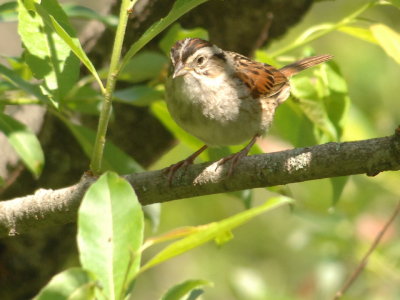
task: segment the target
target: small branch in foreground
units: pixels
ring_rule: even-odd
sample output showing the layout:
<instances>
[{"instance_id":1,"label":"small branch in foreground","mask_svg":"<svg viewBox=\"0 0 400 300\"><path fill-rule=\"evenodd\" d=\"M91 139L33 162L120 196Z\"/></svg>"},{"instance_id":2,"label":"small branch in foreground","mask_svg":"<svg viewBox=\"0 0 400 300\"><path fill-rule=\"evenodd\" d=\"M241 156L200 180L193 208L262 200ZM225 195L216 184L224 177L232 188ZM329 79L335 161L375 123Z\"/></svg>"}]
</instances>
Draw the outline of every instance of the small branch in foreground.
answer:
<instances>
[{"instance_id":1,"label":"small branch in foreground","mask_svg":"<svg viewBox=\"0 0 400 300\"><path fill-rule=\"evenodd\" d=\"M216 170L216 162L198 164L189 166L185 172L178 169L170 186L167 177L162 170L131 174L125 177L132 185L142 205L157 203L198 196L256 188L280 185L317 179L358 174L376 175L381 172L400 169L400 132L392 136L353 142L332 143L272 153L249 156L242 159L236 167L231 177L226 176L230 165L222 165ZM41 227L59 225L75 221L78 207L86 190L95 179L86 175L80 182L70 187L57 190L49 190L39 189L36 194L0 202L0 236L20 234L32 229L36 230Z\"/></svg>"},{"instance_id":2,"label":"small branch in foreground","mask_svg":"<svg viewBox=\"0 0 400 300\"><path fill-rule=\"evenodd\" d=\"M367 263L369 258L372 253L376 248L383 236L398 214L400 213L400 200L394 212L390 218L377 235L374 241L365 255L355 270L348 279L345 283L341 290L337 292L333 300L337 300L341 298L354 282L358 277L364 269Z\"/></svg>"}]
</instances>

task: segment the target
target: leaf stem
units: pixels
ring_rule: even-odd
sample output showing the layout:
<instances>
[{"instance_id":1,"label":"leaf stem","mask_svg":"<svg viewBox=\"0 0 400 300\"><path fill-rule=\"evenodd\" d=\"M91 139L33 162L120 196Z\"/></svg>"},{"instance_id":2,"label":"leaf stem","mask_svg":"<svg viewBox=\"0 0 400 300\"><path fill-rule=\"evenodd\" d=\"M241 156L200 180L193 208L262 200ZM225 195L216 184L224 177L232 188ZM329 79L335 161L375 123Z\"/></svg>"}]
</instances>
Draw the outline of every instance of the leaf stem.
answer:
<instances>
[{"instance_id":1,"label":"leaf stem","mask_svg":"<svg viewBox=\"0 0 400 300\"><path fill-rule=\"evenodd\" d=\"M379 1L375 0L376 1L371 1L361 7L335 24L320 24L321 29L316 31L315 31L307 36L307 31L303 32L300 36L301 37L305 36L305 38L301 38L296 40L292 43L287 46L280 49L268 55L272 58L275 58L283 54L291 51L295 49L303 46L331 32L356 20L358 16L371 7L380 4Z\"/></svg>"},{"instance_id":2,"label":"leaf stem","mask_svg":"<svg viewBox=\"0 0 400 300\"><path fill-rule=\"evenodd\" d=\"M96 138L91 159L90 168L94 175L98 175L101 173L101 169L104 147L105 146L107 129L111 113L112 105L112 95L114 91L118 72L118 65L121 57L121 53L127 24L129 15L128 9L134 6L137 0L123 0L121 4L120 14L111 59L104 97L100 114Z\"/></svg>"}]
</instances>

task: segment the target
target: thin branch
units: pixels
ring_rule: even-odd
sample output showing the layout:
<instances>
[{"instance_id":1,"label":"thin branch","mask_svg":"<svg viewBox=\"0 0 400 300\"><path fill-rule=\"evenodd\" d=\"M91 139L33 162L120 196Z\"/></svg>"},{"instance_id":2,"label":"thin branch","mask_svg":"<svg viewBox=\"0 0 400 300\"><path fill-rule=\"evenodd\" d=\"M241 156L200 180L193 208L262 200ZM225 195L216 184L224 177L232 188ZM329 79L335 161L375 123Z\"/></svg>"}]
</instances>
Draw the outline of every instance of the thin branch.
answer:
<instances>
[{"instance_id":1,"label":"thin branch","mask_svg":"<svg viewBox=\"0 0 400 300\"><path fill-rule=\"evenodd\" d=\"M197 164L188 167L185 172L181 170L177 171L170 186L166 175L162 170L126 175L125 177L132 185L141 203L145 205L192 197L254 188L280 185L317 179L358 174L366 174L370 176L374 176L381 172L400 169L400 130L393 136L353 142L332 143L272 153L249 156L244 158L238 163L232 176L226 177L230 164L222 165L216 170L217 162ZM70 187L57 190L38 190L35 194L11 200L0 202L0 236L20 234L32 229L36 230L41 227L75 221L79 204L86 190L95 179L86 176L78 183Z\"/></svg>"},{"instance_id":2,"label":"thin branch","mask_svg":"<svg viewBox=\"0 0 400 300\"><path fill-rule=\"evenodd\" d=\"M355 270L348 279L345 283L341 290L337 292L333 300L337 300L341 298L344 294L350 287L358 277L364 269L366 265L368 262L369 258L372 253L376 248L383 236L389 227L400 212L400 202L399 202L394 212L390 218L377 235L374 241L365 255Z\"/></svg>"}]
</instances>

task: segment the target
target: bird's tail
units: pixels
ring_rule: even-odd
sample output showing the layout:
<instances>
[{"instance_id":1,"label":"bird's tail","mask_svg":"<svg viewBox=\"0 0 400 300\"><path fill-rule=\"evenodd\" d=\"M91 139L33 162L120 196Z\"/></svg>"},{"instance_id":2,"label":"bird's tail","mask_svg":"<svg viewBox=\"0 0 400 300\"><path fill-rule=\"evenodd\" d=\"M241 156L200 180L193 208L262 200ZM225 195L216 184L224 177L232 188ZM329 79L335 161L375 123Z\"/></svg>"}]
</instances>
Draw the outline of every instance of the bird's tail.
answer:
<instances>
[{"instance_id":1,"label":"bird's tail","mask_svg":"<svg viewBox=\"0 0 400 300\"><path fill-rule=\"evenodd\" d=\"M286 77L290 77L306 69L314 66L324 62L328 61L334 57L331 55L320 55L318 56L314 56L305 58L301 60L286 66L280 69L280 72L284 74Z\"/></svg>"}]
</instances>

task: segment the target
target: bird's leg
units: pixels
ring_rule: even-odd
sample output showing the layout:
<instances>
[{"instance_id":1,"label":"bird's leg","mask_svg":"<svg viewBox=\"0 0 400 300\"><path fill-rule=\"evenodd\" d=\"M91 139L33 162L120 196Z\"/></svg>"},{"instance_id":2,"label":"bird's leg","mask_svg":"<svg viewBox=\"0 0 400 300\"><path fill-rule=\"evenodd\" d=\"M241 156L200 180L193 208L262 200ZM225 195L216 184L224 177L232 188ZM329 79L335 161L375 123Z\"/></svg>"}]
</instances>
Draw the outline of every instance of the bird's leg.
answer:
<instances>
[{"instance_id":1,"label":"bird's leg","mask_svg":"<svg viewBox=\"0 0 400 300\"><path fill-rule=\"evenodd\" d=\"M240 159L241 159L246 156L252 147L255 143L259 135L255 135L251 140L243 149L236 153L230 155L221 159L218 163L216 169L220 166L227 162L227 161L232 160L231 165L228 172L228 177L232 175L233 171Z\"/></svg>"},{"instance_id":2,"label":"bird's leg","mask_svg":"<svg viewBox=\"0 0 400 300\"><path fill-rule=\"evenodd\" d=\"M194 160L209 146L205 145L185 159L174 164L173 164L164 170L165 173L167 173L168 181L170 185L171 185L173 177L177 170L183 167L186 169L189 165L193 164Z\"/></svg>"}]
</instances>

